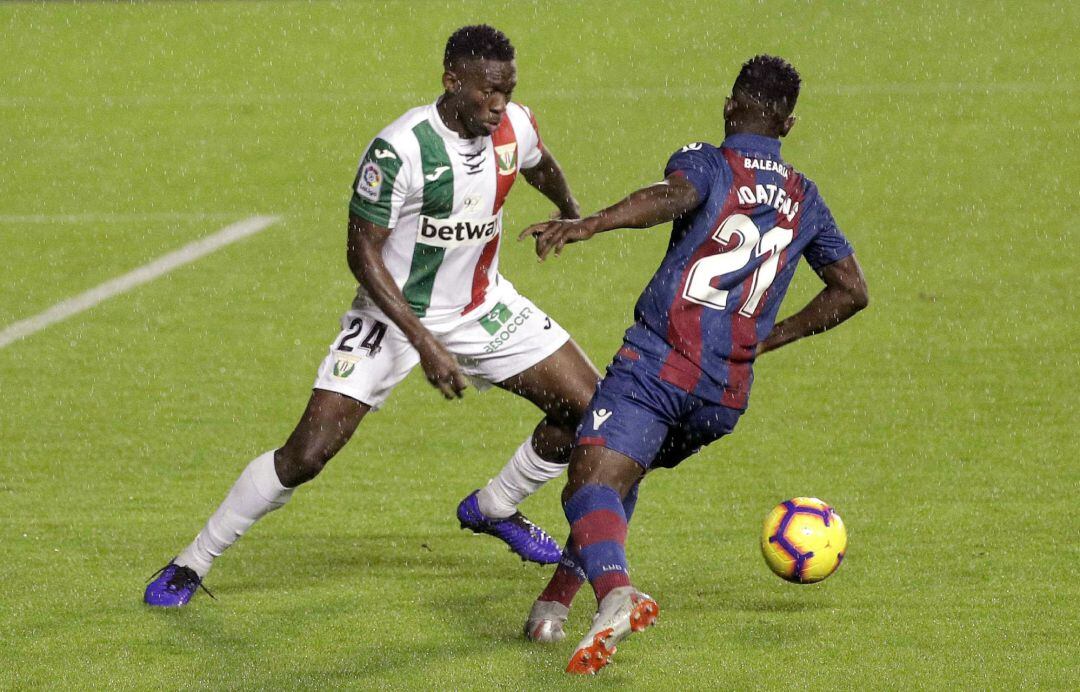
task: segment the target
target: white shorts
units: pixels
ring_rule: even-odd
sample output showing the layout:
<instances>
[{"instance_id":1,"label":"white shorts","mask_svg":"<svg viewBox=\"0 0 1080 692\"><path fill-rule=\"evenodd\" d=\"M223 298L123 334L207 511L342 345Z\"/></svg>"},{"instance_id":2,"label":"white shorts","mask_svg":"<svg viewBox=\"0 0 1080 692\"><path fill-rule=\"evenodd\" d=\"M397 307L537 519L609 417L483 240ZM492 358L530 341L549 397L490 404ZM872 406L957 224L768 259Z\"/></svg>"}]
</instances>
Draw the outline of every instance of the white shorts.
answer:
<instances>
[{"instance_id":1,"label":"white shorts","mask_svg":"<svg viewBox=\"0 0 1080 692\"><path fill-rule=\"evenodd\" d=\"M569 340L569 333L528 299L518 293L509 282L502 281L494 308L476 318L441 329L438 325L425 325L457 359L463 371L480 391L522 372L550 356ZM342 329L331 345L327 356L321 364L313 387L342 394L378 409L394 389L419 362L418 353L397 326L375 307L359 308L353 307L341 319Z\"/></svg>"}]
</instances>

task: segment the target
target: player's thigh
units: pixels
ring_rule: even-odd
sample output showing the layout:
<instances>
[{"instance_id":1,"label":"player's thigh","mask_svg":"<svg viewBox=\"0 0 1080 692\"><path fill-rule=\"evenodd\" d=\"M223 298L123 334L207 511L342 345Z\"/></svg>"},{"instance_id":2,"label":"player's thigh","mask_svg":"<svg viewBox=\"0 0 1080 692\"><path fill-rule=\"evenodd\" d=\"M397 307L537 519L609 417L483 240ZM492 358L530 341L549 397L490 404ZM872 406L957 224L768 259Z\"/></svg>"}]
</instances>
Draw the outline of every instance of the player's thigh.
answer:
<instances>
[{"instance_id":1,"label":"player's thigh","mask_svg":"<svg viewBox=\"0 0 1080 692\"><path fill-rule=\"evenodd\" d=\"M673 468L711 443L732 432L741 416L742 411L719 405L699 401L680 421L678 425L672 427L662 445L653 464L653 468Z\"/></svg>"},{"instance_id":2,"label":"player's thigh","mask_svg":"<svg viewBox=\"0 0 1080 692\"><path fill-rule=\"evenodd\" d=\"M440 335L440 340L458 359L464 373L482 390L496 384L511 390L516 377L520 386L536 390L540 379L558 380L560 388L557 396L587 398L596 380L596 372L577 346L568 344L570 336L559 324L528 299L508 286L501 291L500 300L490 312ZM524 374L553 357L557 359L528 375ZM568 369L565 375L558 373L554 367L559 362ZM581 397L581 389L587 392Z\"/></svg>"},{"instance_id":3,"label":"player's thigh","mask_svg":"<svg viewBox=\"0 0 1080 692\"><path fill-rule=\"evenodd\" d=\"M323 390L343 395L377 410L386 400L394 388L404 379L419 360L418 355L401 330L376 311L352 309L341 318L341 330L330 345L326 356L320 365L313 387L317 390Z\"/></svg>"},{"instance_id":4,"label":"player's thigh","mask_svg":"<svg viewBox=\"0 0 1080 692\"><path fill-rule=\"evenodd\" d=\"M571 429L576 426L591 398L600 379L600 374L573 339L569 339L552 354L521 372L495 384L501 388L528 399L555 421L567 424Z\"/></svg>"},{"instance_id":5,"label":"player's thigh","mask_svg":"<svg viewBox=\"0 0 1080 692\"><path fill-rule=\"evenodd\" d=\"M677 425L680 408L680 395L662 383L636 373L634 364L616 359L595 391L578 428L576 445L580 447L593 446L609 449L633 460L646 471L651 467L671 429Z\"/></svg>"}]
</instances>

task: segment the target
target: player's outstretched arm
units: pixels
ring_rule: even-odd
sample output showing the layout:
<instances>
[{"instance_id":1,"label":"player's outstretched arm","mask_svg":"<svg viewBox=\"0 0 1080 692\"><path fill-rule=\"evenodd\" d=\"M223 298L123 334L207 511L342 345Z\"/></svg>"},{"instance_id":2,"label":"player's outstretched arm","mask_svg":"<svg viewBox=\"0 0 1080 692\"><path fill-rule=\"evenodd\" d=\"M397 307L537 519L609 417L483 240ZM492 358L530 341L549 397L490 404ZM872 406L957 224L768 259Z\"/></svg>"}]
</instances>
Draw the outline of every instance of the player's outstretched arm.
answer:
<instances>
[{"instance_id":1,"label":"player's outstretched arm","mask_svg":"<svg viewBox=\"0 0 1080 692\"><path fill-rule=\"evenodd\" d=\"M868 305L869 299L867 285L860 266L853 254L819 269L818 273L825 284L824 289L799 311L774 325L768 337L758 345L758 355L775 349L805 337L823 332L840 324Z\"/></svg>"},{"instance_id":2,"label":"player's outstretched arm","mask_svg":"<svg viewBox=\"0 0 1080 692\"><path fill-rule=\"evenodd\" d=\"M530 236L535 238L537 255L542 262L551 252L558 256L566 244L587 240L598 233L621 228L645 228L672 221L690 212L700 204L700 196L695 186L679 173L673 173L663 181L637 190L613 205L583 219L572 221L557 220L536 224L527 228L519 234L519 241Z\"/></svg>"},{"instance_id":3,"label":"player's outstretched arm","mask_svg":"<svg viewBox=\"0 0 1080 692\"><path fill-rule=\"evenodd\" d=\"M362 218L350 215L348 229L347 256L349 267L356 278L379 308L399 327L419 353L421 365L430 383L439 390L447 399L460 398L467 385L467 381L456 360L420 321L408 304L382 259L381 249L392 231Z\"/></svg>"},{"instance_id":4,"label":"player's outstretched arm","mask_svg":"<svg viewBox=\"0 0 1080 692\"><path fill-rule=\"evenodd\" d=\"M561 219L576 219L580 217L580 208L571 191L563 171L555 158L548 149L544 148L540 160L537 165L531 168L522 169L522 173L528 183L535 188L557 206Z\"/></svg>"}]
</instances>

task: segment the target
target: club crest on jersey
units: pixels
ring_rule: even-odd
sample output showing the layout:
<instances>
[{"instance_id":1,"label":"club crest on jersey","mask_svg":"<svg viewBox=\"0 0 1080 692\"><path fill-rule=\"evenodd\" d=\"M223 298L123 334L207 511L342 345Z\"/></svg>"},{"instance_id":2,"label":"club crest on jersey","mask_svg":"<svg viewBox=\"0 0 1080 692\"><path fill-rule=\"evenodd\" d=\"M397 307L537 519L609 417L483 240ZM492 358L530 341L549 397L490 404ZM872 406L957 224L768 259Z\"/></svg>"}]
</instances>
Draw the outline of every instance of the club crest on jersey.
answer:
<instances>
[{"instance_id":1,"label":"club crest on jersey","mask_svg":"<svg viewBox=\"0 0 1080 692\"><path fill-rule=\"evenodd\" d=\"M417 241L426 245L448 248L477 245L483 245L499 234L501 227L501 213L489 217L471 218L457 218L437 219L424 215L419 216L417 231Z\"/></svg>"},{"instance_id":2,"label":"club crest on jersey","mask_svg":"<svg viewBox=\"0 0 1080 692\"><path fill-rule=\"evenodd\" d=\"M357 363L356 359L339 356L335 361L333 368L333 376L340 379L347 379L355 370Z\"/></svg>"},{"instance_id":3,"label":"club crest on jersey","mask_svg":"<svg viewBox=\"0 0 1080 692\"><path fill-rule=\"evenodd\" d=\"M504 176L516 174L517 166L517 142L511 142L511 143L500 145L494 147L498 169L498 174Z\"/></svg>"},{"instance_id":4,"label":"club crest on jersey","mask_svg":"<svg viewBox=\"0 0 1080 692\"><path fill-rule=\"evenodd\" d=\"M373 161L367 161L361 168L357 181L356 188L356 193L361 197L370 201L375 202L379 199L384 177L379 165Z\"/></svg>"}]
</instances>

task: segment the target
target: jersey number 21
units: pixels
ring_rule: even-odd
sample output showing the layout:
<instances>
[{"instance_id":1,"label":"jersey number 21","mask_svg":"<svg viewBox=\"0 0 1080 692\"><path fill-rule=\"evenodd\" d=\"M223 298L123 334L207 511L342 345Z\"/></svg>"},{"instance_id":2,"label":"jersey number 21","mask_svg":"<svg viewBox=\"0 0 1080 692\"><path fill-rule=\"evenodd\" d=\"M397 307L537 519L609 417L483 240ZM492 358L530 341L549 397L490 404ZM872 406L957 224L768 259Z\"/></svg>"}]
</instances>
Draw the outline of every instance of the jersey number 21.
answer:
<instances>
[{"instance_id":1,"label":"jersey number 21","mask_svg":"<svg viewBox=\"0 0 1080 692\"><path fill-rule=\"evenodd\" d=\"M728 217L713 235L713 239L725 246L737 238L735 246L725 251L699 259L691 268L683 292L683 298L710 308L726 309L728 290L714 288L712 284L717 277L739 271L750 262L764 257L764 261L755 269L749 294L738 311L741 316L752 317L757 308L762 296L775 279L781 253L793 240L793 229L775 227L761 234L751 218L742 214L736 214Z\"/></svg>"}]
</instances>

